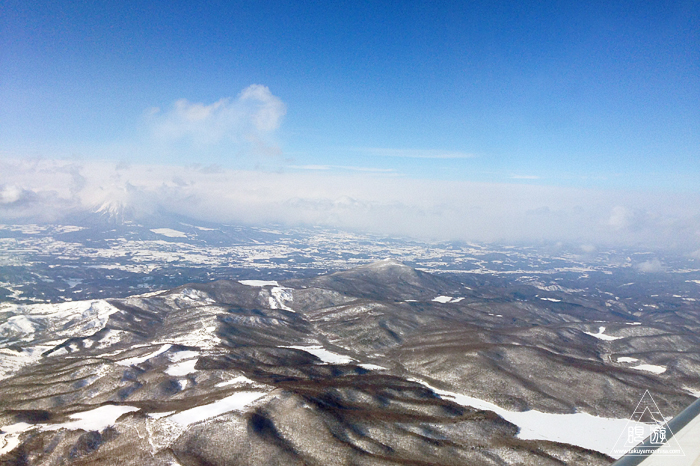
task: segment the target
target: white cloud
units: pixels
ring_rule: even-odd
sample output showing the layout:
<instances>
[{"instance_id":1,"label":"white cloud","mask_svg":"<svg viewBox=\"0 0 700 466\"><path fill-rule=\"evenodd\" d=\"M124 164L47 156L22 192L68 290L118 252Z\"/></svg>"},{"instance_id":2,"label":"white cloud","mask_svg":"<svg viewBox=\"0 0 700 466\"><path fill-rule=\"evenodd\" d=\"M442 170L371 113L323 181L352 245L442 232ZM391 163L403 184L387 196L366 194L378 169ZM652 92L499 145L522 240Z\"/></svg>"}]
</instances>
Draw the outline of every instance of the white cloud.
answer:
<instances>
[{"instance_id":1,"label":"white cloud","mask_svg":"<svg viewBox=\"0 0 700 466\"><path fill-rule=\"evenodd\" d=\"M308 170L317 171L321 170L326 171L332 169L333 167L329 165L317 165L311 164L313 165L294 165L287 167L289 168L299 170Z\"/></svg>"},{"instance_id":2,"label":"white cloud","mask_svg":"<svg viewBox=\"0 0 700 466\"><path fill-rule=\"evenodd\" d=\"M591 253L595 252L597 248L594 245L590 244L584 244L580 246L580 248L581 250L586 253Z\"/></svg>"},{"instance_id":3,"label":"white cloud","mask_svg":"<svg viewBox=\"0 0 700 466\"><path fill-rule=\"evenodd\" d=\"M408 149L386 148L357 148L356 151L365 152L374 155L386 157L416 158L427 159L457 159L472 158L476 155L458 151L448 151L429 149Z\"/></svg>"},{"instance_id":4,"label":"white cloud","mask_svg":"<svg viewBox=\"0 0 700 466\"><path fill-rule=\"evenodd\" d=\"M151 131L157 142L168 144L185 142L197 147L225 144L231 144L264 153L269 153L274 145L271 138L280 125L286 111L286 106L278 97L274 96L266 86L255 84L243 90L235 99L223 98L211 104L191 102L186 99L178 99L169 110L165 111L155 108L147 110L146 117Z\"/></svg>"},{"instance_id":5,"label":"white cloud","mask_svg":"<svg viewBox=\"0 0 700 466\"><path fill-rule=\"evenodd\" d=\"M22 189L15 185L7 185L3 186L0 186L0 204L11 204L19 201L22 195Z\"/></svg>"},{"instance_id":6,"label":"white cloud","mask_svg":"<svg viewBox=\"0 0 700 466\"><path fill-rule=\"evenodd\" d=\"M87 162L81 167L66 162L46 160L34 163L0 161L0 184L15 185L35 194L35 200L24 214L28 217L43 212L54 216L81 208L98 208L105 203L139 217L160 209L204 220L258 224L273 222L289 225L320 225L354 230L428 238L516 242L563 241L581 245L583 251L593 251L595 246L614 245L673 247L691 252L700 248L700 200L698 195L629 193L517 184L501 184L409 179L388 174L319 169L283 172L237 171L216 167L157 165L116 165L103 162ZM0 220L7 217L7 210L0 209ZM16 218L22 211L15 209L12 215Z\"/></svg>"},{"instance_id":7,"label":"white cloud","mask_svg":"<svg viewBox=\"0 0 700 466\"><path fill-rule=\"evenodd\" d=\"M636 269L641 272L647 273L651 273L664 272L665 268L660 261L656 258L640 263L636 265Z\"/></svg>"},{"instance_id":8,"label":"white cloud","mask_svg":"<svg viewBox=\"0 0 700 466\"><path fill-rule=\"evenodd\" d=\"M340 171L363 172L370 173L393 174L398 174L396 170L392 168L379 168L373 167L351 166L321 165L291 165L286 168L297 170L324 171L335 170Z\"/></svg>"},{"instance_id":9,"label":"white cloud","mask_svg":"<svg viewBox=\"0 0 700 466\"><path fill-rule=\"evenodd\" d=\"M628 209L623 206L616 206L612 208L610 215L608 219L608 223L613 229L618 231L627 228L630 224L632 214L629 209Z\"/></svg>"},{"instance_id":10,"label":"white cloud","mask_svg":"<svg viewBox=\"0 0 700 466\"><path fill-rule=\"evenodd\" d=\"M239 96L239 102L248 106L253 124L258 131L269 132L278 128L282 118L286 112L286 106L280 99L273 95L266 86L254 84L243 90Z\"/></svg>"}]
</instances>

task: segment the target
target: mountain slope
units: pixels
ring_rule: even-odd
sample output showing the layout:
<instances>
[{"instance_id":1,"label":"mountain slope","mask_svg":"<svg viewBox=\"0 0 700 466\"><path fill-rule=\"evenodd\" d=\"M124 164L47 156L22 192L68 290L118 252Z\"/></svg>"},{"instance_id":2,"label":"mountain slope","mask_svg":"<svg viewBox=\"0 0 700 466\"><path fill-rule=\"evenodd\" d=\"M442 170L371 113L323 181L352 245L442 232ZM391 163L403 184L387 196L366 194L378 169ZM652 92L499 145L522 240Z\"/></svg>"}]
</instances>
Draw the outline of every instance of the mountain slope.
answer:
<instances>
[{"instance_id":1,"label":"mountain slope","mask_svg":"<svg viewBox=\"0 0 700 466\"><path fill-rule=\"evenodd\" d=\"M608 464L612 461L598 443L583 447L544 440L548 436L523 437L526 427L500 417L528 410L533 414L588 412L604 422L625 419L635 406L638 390L650 388L661 410L672 415L692 400L683 387L698 382L700 341L693 329L695 316L684 321L683 332L673 333L656 320L633 325L594 302L522 302L492 288L487 298L455 282L390 261L305 280L274 281L221 281L187 285L165 292L120 299L52 305L4 306L0 345L5 379L0 382L0 458L4 464L246 464L371 465ZM641 364L665 369L659 374L639 369ZM597 320L606 319L606 324L585 320L587 311ZM560 437L562 442L576 443L576 437Z\"/></svg>"}]
</instances>

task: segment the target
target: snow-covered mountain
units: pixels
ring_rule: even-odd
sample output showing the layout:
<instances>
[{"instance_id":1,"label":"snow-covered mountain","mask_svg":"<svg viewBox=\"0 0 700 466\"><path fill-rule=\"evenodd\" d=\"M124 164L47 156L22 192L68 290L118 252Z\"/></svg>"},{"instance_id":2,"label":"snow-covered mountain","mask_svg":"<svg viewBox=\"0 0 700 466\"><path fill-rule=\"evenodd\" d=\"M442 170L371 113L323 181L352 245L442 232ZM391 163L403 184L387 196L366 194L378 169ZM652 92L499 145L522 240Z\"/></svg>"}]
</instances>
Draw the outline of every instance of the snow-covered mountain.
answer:
<instances>
[{"instance_id":1,"label":"snow-covered mountain","mask_svg":"<svg viewBox=\"0 0 700 466\"><path fill-rule=\"evenodd\" d=\"M605 300L557 290L546 300L512 287L468 286L448 278L419 271L396 261L387 260L313 278L285 280L222 280L125 298L49 304L0 304L0 460L5 464L85 464L278 465L507 464L542 465L612 463L607 455L645 389L650 389L661 410L671 416L690 403L700 387L700 313L638 312L608 305Z\"/></svg>"}]
</instances>

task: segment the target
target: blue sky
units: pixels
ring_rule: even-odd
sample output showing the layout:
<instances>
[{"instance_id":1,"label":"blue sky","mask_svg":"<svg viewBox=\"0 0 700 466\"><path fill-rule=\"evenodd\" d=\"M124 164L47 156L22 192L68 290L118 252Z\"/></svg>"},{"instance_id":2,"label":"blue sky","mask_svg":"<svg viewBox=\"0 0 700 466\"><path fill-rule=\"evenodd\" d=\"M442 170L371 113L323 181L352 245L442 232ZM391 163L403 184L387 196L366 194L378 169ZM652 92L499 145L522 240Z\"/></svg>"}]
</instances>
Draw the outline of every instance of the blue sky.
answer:
<instances>
[{"instance_id":1,"label":"blue sky","mask_svg":"<svg viewBox=\"0 0 700 466\"><path fill-rule=\"evenodd\" d=\"M424 180L515 184L617 190L700 192L700 5L697 1L661 2L468 2L366 1L332 2L54 1L4 0L0 17L0 157L19 159L40 158L186 166L195 163L227 169L293 173L354 174Z\"/></svg>"},{"instance_id":2,"label":"blue sky","mask_svg":"<svg viewBox=\"0 0 700 466\"><path fill-rule=\"evenodd\" d=\"M405 175L493 180L539 176L544 183L589 183L669 186L676 175L691 190L700 170L700 8L697 2L458 2L36 2L3 2L0 146L4 151L25 150L52 156L51 149L90 158L117 145L143 145L142 114L150 107L169 108L177 98L207 104L236 95L251 84L262 84L286 104L287 111L275 137L284 160L256 160L256 164L357 166L392 169ZM462 159L425 159L378 156L371 148L440 151L473 155ZM237 149L223 144L198 150L194 156L227 166L251 164L230 155ZM165 155L165 160L181 164L188 155ZM111 157L130 158L117 152Z\"/></svg>"}]
</instances>

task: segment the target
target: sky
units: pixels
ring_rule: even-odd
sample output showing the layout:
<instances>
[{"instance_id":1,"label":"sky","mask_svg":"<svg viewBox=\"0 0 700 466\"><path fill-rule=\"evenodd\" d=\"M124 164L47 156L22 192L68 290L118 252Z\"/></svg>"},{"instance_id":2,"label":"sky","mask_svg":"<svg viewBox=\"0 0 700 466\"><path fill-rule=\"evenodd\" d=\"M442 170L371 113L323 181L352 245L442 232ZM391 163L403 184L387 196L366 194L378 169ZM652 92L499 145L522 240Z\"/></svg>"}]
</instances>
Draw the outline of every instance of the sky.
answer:
<instances>
[{"instance_id":1,"label":"sky","mask_svg":"<svg viewBox=\"0 0 700 466\"><path fill-rule=\"evenodd\" d=\"M664 246L700 250L700 8L698 1L597 2L341 1L333 2L59 1L3 0L0 27L0 221L51 220L70 209L98 207L106 202L139 204L140 211L161 207L209 220L336 226L343 228L444 239L575 242Z\"/></svg>"}]
</instances>

